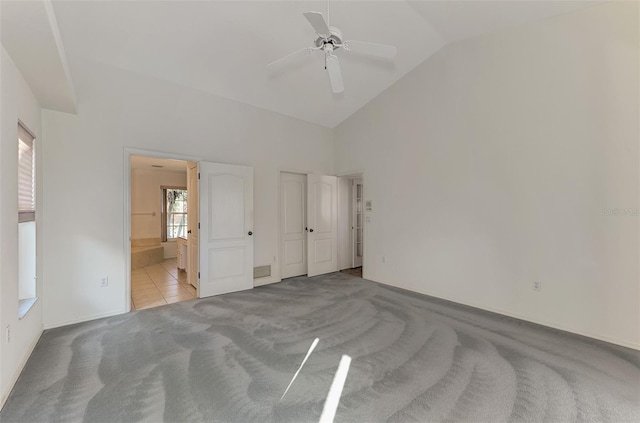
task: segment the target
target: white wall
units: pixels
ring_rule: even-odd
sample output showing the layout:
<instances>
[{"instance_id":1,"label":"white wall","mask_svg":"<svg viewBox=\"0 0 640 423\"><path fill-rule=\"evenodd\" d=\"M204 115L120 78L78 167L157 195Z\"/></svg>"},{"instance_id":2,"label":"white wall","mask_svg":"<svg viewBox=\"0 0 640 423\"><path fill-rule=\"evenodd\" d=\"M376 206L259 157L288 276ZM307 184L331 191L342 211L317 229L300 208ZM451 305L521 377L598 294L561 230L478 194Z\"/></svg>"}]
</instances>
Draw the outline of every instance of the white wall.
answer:
<instances>
[{"instance_id":1,"label":"white wall","mask_svg":"<svg viewBox=\"0 0 640 423\"><path fill-rule=\"evenodd\" d=\"M639 205L639 85L638 2L614 2L525 26L453 44L440 51L335 129L335 165L337 173L363 168L366 179L366 197L374 202L365 234L365 278L634 347L640 349ZM532 282L542 281L542 292L533 292ZM607 209L631 209L622 217Z\"/></svg>"},{"instance_id":2,"label":"white wall","mask_svg":"<svg viewBox=\"0 0 640 423\"><path fill-rule=\"evenodd\" d=\"M0 198L0 243L2 254L0 254L0 323L1 332L0 341L0 406L3 404L42 331L42 301L38 300L23 319L18 319L18 231L17 178L18 140L17 129L19 119L36 135L36 173L37 183L36 203L38 275L42 276L42 251L41 244L43 228L42 221L42 153L43 139L40 124L41 120L40 107L32 92L3 46L0 53L0 185L2 194ZM42 296L42 285L45 278L41 277L37 280L36 291L38 296ZM6 337L6 326L10 327L11 336L8 344Z\"/></svg>"},{"instance_id":3,"label":"white wall","mask_svg":"<svg viewBox=\"0 0 640 423\"><path fill-rule=\"evenodd\" d=\"M326 174L332 172L332 131L325 128L177 85L94 63L71 60L79 106L78 116L49 111L43 111L43 128L48 137L44 150L45 168L45 223L50 222L44 243L46 278L44 313L45 328L125 312L124 207L124 160L124 148L129 147L199 157L208 161L254 166L255 172L254 196L255 212L255 266L272 264L274 276L280 272L273 258L278 256L278 183L280 170L300 170ZM68 205L83 202L70 220ZM99 288L99 277L109 275L109 287Z\"/></svg>"},{"instance_id":4,"label":"white wall","mask_svg":"<svg viewBox=\"0 0 640 423\"><path fill-rule=\"evenodd\" d=\"M161 186L182 187L186 188L187 184L186 161L185 163L185 172L167 171L160 171L141 169L132 169L131 178L131 208L132 214L139 213L150 213L155 212L155 216L147 215L132 215L131 222L131 235L132 239L148 238L161 238L162 202Z\"/></svg>"}]
</instances>

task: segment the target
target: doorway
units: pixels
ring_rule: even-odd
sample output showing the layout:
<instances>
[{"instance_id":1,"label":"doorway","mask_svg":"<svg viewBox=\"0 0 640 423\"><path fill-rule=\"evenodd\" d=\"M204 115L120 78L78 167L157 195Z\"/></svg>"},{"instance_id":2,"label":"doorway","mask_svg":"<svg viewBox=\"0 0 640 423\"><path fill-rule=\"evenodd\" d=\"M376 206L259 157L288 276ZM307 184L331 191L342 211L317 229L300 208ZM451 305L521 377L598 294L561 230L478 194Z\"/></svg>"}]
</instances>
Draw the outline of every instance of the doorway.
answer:
<instances>
[{"instance_id":1,"label":"doorway","mask_svg":"<svg viewBox=\"0 0 640 423\"><path fill-rule=\"evenodd\" d=\"M362 277L364 261L365 224L366 218L365 213L364 186L362 174L354 174L340 177L338 182L339 192L339 266L341 271L355 276Z\"/></svg>"},{"instance_id":2,"label":"doorway","mask_svg":"<svg viewBox=\"0 0 640 423\"><path fill-rule=\"evenodd\" d=\"M361 177L352 178L351 201L351 227L352 231L351 236L352 268L362 268L363 262L364 238L364 211L363 182Z\"/></svg>"},{"instance_id":3,"label":"doorway","mask_svg":"<svg viewBox=\"0 0 640 423\"><path fill-rule=\"evenodd\" d=\"M124 148L125 167L125 261L126 265L125 286L125 310L151 307L188 299L179 288L186 289L195 299L253 288L253 167L206 162L195 158L150 151ZM181 211L170 209L164 216L170 227L165 232L178 231L181 235L187 227L187 242L182 242L180 237L175 241L186 250L186 261L184 250L177 249L174 262L164 263L165 257L156 257L157 262L144 267L153 267L142 271L132 268L132 240L137 237L133 220L137 216L156 219L165 209L136 211L135 197L131 184L136 177L133 173L132 159L156 163L147 163L152 167L165 166L157 161L165 161L180 166L180 172L186 172L187 197L185 202L184 194L173 192L167 201L175 204L176 199L180 200L183 214L176 220L171 217ZM136 245L154 242L156 255L160 254L156 237L152 240L138 241ZM137 291L150 290L139 293L138 306L132 297L133 287ZM163 204L162 194L154 204ZM184 203L188 204L184 223ZM176 186L170 186L166 189L177 191ZM160 292L161 300L152 288ZM172 288L158 289L162 286L171 286Z\"/></svg>"},{"instance_id":4,"label":"doorway","mask_svg":"<svg viewBox=\"0 0 640 423\"><path fill-rule=\"evenodd\" d=\"M188 180L188 161L140 156L130 156L130 246L131 310L139 310L197 298L197 287L190 284L188 260L189 243L189 231L192 226L192 220L198 220L191 210L192 194L198 194Z\"/></svg>"}]
</instances>

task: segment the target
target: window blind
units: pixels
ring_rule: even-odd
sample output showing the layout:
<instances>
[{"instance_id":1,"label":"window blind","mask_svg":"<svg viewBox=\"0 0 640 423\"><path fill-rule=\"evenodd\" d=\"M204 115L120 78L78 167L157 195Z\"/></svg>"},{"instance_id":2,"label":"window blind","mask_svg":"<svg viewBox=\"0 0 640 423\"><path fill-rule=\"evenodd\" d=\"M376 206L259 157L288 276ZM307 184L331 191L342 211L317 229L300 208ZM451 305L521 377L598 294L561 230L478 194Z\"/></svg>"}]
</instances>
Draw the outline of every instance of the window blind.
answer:
<instances>
[{"instance_id":1,"label":"window blind","mask_svg":"<svg viewBox=\"0 0 640 423\"><path fill-rule=\"evenodd\" d=\"M20 124L18 124L18 202L19 222L34 221L35 217L35 163L34 138L29 131Z\"/></svg>"}]
</instances>

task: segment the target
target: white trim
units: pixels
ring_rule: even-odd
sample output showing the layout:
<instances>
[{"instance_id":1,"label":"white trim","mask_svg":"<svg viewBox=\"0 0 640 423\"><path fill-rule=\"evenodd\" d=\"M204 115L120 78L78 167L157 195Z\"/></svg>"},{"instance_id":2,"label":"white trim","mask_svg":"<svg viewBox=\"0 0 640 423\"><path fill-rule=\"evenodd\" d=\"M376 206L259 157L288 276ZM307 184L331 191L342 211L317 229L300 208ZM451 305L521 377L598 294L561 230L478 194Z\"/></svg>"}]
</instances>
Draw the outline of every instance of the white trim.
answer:
<instances>
[{"instance_id":1,"label":"white trim","mask_svg":"<svg viewBox=\"0 0 640 423\"><path fill-rule=\"evenodd\" d=\"M635 343L613 339L609 337L598 335L584 331L575 329L568 326L560 325L532 318L498 309L483 306L470 302L464 302L457 300L431 294L425 291L420 291L401 286L368 278L370 280L385 285L429 296L434 298L439 299L485 311L505 316L547 327L578 335L640 351L640 343Z\"/></svg>"},{"instance_id":2,"label":"white trim","mask_svg":"<svg viewBox=\"0 0 640 423\"><path fill-rule=\"evenodd\" d=\"M21 320L25 318L29 312L37 302L39 298L40 297L36 296L32 298L23 299L19 300L18 315L18 320Z\"/></svg>"},{"instance_id":3,"label":"white trim","mask_svg":"<svg viewBox=\"0 0 640 423\"><path fill-rule=\"evenodd\" d=\"M294 173L307 175L312 174L320 174L322 173L317 173L312 171L299 169L287 167L279 167L278 170L279 173L285 172L286 173Z\"/></svg>"},{"instance_id":4,"label":"white trim","mask_svg":"<svg viewBox=\"0 0 640 423\"><path fill-rule=\"evenodd\" d=\"M366 185L365 174L363 170L359 172L350 172L342 173L337 176L340 179L346 179L350 180L357 179L361 179L363 186L363 220L362 225L363 235L363 239L367 239L366 228L367 230L366 219L366 214L364 208ZM349 197L350 201L348 205L349 209L349 222L348 226L351 227L353 223L353 207L352 188L350 188ZM353 238L353 230L349 230L349 247L351 251L351 266L354 267L354 255L353 250L355 242ZM365 264L365 258L367 255L365 251L367 243L363 241L362 252L362 276L364 279ZM338 211L340 215L342 205L340 201L340 195L338 195Z\"/></svg>"},{"instance_id":5,"label":"white trim","mask_svg":"<svg viewBox=\"0 0 640 423\"><path fill-rule=\"evenodd\" d=\"M123 239L124 243L125 275L125 288L124 311L108 315L112 315L131 312L131 252L130 250L131 222L131 156L141 156L165 159L180 160L188 162L196 162L204 160L199 157L182 155L180 154L124 147L123 152L124 184L123 190L124 200L124 234ZM68 322L55 325L50 327L55 327L78 322ZM94 319L102 317L107 317L107 315L106 315L95 316L88 320Z\"/></svg>"},{"instance_id":6,"label":"white trim","mask_svg":"<svg viewBox=\"0 0 640 423\"><path fill-rule=\"evenodd\" d=\"M84 316L80 318L66 320L48 324L44 325L44 330L47 330L70 325L92 321L103 318L116 316L128 313L131 310L123 309L119 309L112 311L88 316Z\"/></svg>"},{"instance_id":7,"label":"white trim","mask_svg":"<svg viewBox=\"0 0 640 423\"><path fill-rule=\"evenodd\" d=\"M364 173L365 173L363 169L359 171L342 172L335 175L340 178L349 177L363 177Z\"/></svg>"},{"instance_id":8,"label":"white trim","mask_svg":"<svg viewBox=\"0 0 640 423\"><path fill-rule=\"evenodd\" d=\"M38 334L31 343L28 348L26 353L21 360L13 373L5 391L1 393L0 400L0 409L4 406L7 399L14 387L28 360L31 356L44 330L42 325Z\"/></svg>"},{"instance_id":9,"label":"white trim","mask_svg":"<svg viewBox=\"0 0 640 423\"><path fill-rule=\"evenodd\" d=\"M282 280L280 278L272 275L273 276L267 277L254 279L254 288L260 286L262 286L279 282Z\"/></svg>"}]
</instances>

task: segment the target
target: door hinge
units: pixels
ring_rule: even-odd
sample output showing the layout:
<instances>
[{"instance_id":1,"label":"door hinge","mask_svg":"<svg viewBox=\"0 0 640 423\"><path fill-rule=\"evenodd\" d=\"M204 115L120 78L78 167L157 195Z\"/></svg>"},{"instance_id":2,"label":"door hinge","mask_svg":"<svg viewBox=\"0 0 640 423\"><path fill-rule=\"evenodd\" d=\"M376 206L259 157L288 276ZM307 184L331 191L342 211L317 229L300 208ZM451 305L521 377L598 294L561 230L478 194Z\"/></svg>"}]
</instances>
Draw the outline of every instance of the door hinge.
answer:
<instances>
[{"instance_id":1,"label":"door hinge","mask_svg":"<svg viewBox=\"0 0 640 423\"><path fill-rule=\"evenodd\" d=\"M198 272L198 279L200 279L200 272Z\"/></svg>"},{"instance_id":2,"label":"door hinge","mask_svg":"<svg viewBox=\"0 0 640 423\"><path fill-rule=\"evenodd\" d=\"M200 179L200 172L198 172L198 179Z\"/></svg>"},{"instance_id":3,"label":"door hinge","mask_svg":"<svg viewBox=\"0 0 640 423\"><path fill-rule=\"evenodd\" d=\"M200 229L200 222L198 222L198 229Z\"/></svg>"}]
</instances>

